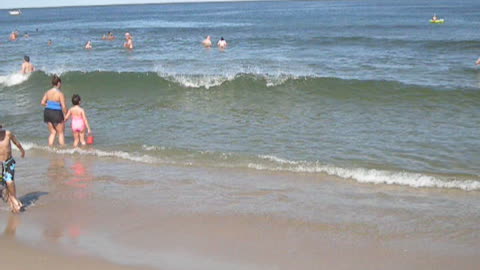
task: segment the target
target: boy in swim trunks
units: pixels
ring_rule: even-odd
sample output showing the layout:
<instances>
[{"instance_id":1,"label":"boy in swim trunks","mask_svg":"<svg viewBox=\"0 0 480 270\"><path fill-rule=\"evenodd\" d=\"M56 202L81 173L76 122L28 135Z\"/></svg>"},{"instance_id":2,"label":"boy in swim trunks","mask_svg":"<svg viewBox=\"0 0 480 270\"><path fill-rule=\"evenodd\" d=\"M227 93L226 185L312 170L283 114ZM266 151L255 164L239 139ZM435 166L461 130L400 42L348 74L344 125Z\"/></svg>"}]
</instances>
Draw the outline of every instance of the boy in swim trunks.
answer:
<instances>
[{"instance_id":1,"label":"boy in swim trunks","mask_svg":"<svg viewBox=\"0 0 480 270\"><path fill-rule=\"evenodd\" d=\"M7 130L2 129L2 127L0 124L0 163L1 161L0 188L1 192L0 193L4 201L8 201L11 208L12 212L16 213L20 212L22 207L22 203L16 198L16 190L14 181L15 165L15 161L12 156L12 152L11 143L13 142L21 152L21 157L24 158L25 152L22 146L13 133Z\"/></svg>"},{"instance_id":2,"label":"boy in swim trunks","mask_svg":"<svg viewBox=\"0 0 480 270\"><path fill-rule=\"evenodd\" d=\"M65 122L72 116L72 123L71 121L73 136L74 134L74 142L73 146L77 148L79 140L83 147L86 144L85 139L85 126L89 134L91 131L87 117L84 109L80 107L81 99L80 95L74 94L72 97L72 101L73 107L69 109L65 118Z\"/></svg>"}]
</instances>

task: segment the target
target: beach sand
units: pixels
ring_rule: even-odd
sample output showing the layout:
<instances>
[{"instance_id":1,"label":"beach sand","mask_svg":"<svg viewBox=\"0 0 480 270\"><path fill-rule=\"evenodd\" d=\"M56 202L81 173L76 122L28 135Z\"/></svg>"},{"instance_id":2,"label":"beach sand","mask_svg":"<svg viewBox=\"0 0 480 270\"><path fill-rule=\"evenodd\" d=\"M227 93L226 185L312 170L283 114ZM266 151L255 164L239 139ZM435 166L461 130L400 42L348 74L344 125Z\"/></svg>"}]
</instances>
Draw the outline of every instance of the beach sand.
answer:
<instances>
[{"instance_id":1,"label":"beach sand","mask_svg":"<svg viewBox=\"0 0 480 270\"><path fill-rule=\"evenodd\" d=\"M0 241L0 245L2 264L2 269L17 269L21 270L25 269L70 269L74 270L81 269L92 269L115 270L134 270L149 269L145 267L138 267L124 266L110 263L100 259L96 258L81 256L83 257L67 256L63 254L45 252L39 248L35 249L20 243L14 239L6 237L3 237Z\"/></svg>"},{"instance_id":2,"label":"beach sand","mask_svg":"<svg viewBox=\"0 0 480 270\"><path fill-rule=\"evenodd\" d=\"M19 162L17 182L20 197L29 207L19 215L10 214L4 204L0 216L0 224L4 224L4 232L0 239L0 256L3 267L14 269L78 269L87 267L94 269L240 269L429 269L478 269L480 262L476 240L478 232L473 231L465 236L441 236L441 228L436 229L434 223L424 232L404 232L400 229L385 230L380 226L385 220L361 222L342 221L340 217L356 214L343 212L331 213L325 208L326 216L317 213L319 218L297 218L293 215L255 211L232 211L227 205L214 209L200 211L191 207L192 197L187 197L183 186L192 184L183 177L171 173L193 169L181 167L151 167L137 164L135 170L141 171L149 168L158 178L170 179L170 188L154 186L141 176L126 182L119 178L127 173L122 167L132 168L130 163L120 160L91 157L39 153L31 152L28 158ZM208 172L212 179L219 175L236 177L240 172L224 170L219 171L209 168ZM269 194L260 188L256 192L245 190L241 196L247 198ZM167 194L178 198L174 203L154 199ZM338 185L326 177L323 183L325 190L330 190L329 185ZM308 176L299 177L297 187L312 180ZM212 204L200 196L193 204ZM278 200L288 201L288 196L295 195L292 191ZM281 175L253 176L254 177L275 177L281 182ZM200 175L204 168L194 168L194 174ZM404 218L405 212L399 212L392 216ZM240 200L229 204L249 204ZM203 188L195 187L200 194ZM252 207L263 208L260 204Z\"/></svg>"}]
</instances>

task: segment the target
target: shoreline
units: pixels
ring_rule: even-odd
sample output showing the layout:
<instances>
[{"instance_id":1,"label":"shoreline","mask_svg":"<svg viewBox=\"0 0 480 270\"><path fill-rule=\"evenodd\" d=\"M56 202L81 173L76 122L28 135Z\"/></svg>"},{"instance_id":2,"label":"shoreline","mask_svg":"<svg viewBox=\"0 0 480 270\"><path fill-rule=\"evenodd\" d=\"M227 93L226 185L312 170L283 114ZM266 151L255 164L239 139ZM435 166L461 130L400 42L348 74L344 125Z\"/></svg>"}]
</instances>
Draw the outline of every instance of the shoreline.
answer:
<instances>
[{"instance_id":1,"label":"shoreline","mask_svg":"<svg viewBox=\"0 0 480 270\"><path fill-rule=\"evenodd\" d=\"M15 181L17 196L26 208L21 214L10 214L9 205L0 202L0 250L1 266L22 270L39 268L53 270L74 269L242 270L395 269L480 269L480 144L479 135L480 71L472 62L478 57L475 23L480 15L470 11L480 7L480 1L467 0L461 8L456 1L414 3L389 1L380 5L375 1L222 1L185 2L145 4L25 8L22 16L1 15L5 41L0 44L5 56L0 61L0 122L18 138L27 152L24 160L16 156ZM43 107L39 104L55 73L61 75L67 108L74 93L81 95L95 137L95 145L74 149L70 122L66 122L66 147L47 147L48 128L42 120ZM435 10L449 21L444 26L429 24L425 10ZM213 41L225 39L229 49L205 48L200 44L207 34ZM27 54L38 71L23 75L18 72L21 60ZM135 38L135 50L126 50L122 36L126 32ZM18 32L17 41L6 41L9 31ZM104 40L107 32L117 38ZM85 50L87 40L94 49Z\"/></svg>"},{"instance_id":2,"label":"shoreline","mask_svg":"<svg viewBox=\"0 0 480 270\"><path fill-rule=\"evenodd\" d=\"M245 270L282 269L318 269L319 265L333 269L432 269L475 269L480 266L476 209L476 196L463 192L444 192L387 186L364 185L341 182L316 176L244 171L208 168L192 168L135 164L128 161L85 156L73 156L50 153L33 153L19 163L17 178L19 197L28 203L27 210L19 215L12 215L3 207L0 213L0 227L6 227L4 236L0 236L0 248L9 250L0 255L6 257L12 267L29 269L41 259L49 269L62 269L71 260L79 262L79 269L89 266L105 269L180 269L199 270L234 269ZM458 208L469 204L472 217L457 214ZM231 185L227 186L222 182L226 177ZM433 211L433 204L444 210ZM318 198L310 203L307 199L312 196ZM297 211L288 215L284 211Z\"/></svg>"}]
</instances>

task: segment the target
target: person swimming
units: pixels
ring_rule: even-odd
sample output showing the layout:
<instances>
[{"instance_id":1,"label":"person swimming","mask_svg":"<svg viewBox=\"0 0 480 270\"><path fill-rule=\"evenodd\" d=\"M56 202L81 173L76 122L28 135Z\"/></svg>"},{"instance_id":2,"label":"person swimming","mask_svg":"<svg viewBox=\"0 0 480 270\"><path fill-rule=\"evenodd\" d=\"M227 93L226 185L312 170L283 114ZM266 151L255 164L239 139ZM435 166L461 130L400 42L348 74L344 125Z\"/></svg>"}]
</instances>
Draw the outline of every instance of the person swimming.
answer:
<instances>
[{"instance_id":1,"label":"person swimming","mask_svg":"<svg viewBox=\"0 0 480 270\"><path fill-rule=\"evenodd\" d=\"M92 49L92 47L93 49L92 44L90 40L88 41L87 42L85 46L85 49Z\"/></svg>"},{"instance_id":2,"label":"person swimming","mask_svg":"<svg viewBox=\"0 0 480 270\"><path fill-rule=\"evenodd\" d=\"M126 42L124 43L124 47L131 50L134 48L133 40L131 35L128 31L126 34L125 32L125 36Z\"/></svg>"},{"instance_id":3,"label":"person swimming","mask_svg":"<svg viewBox=\"0 0 480 270\"><path fill-rule=\"evenodd\" d=\"M90 126L84 109L80 107L81 97L77 94L72 95L72 104L74 105L67 113L65 120L66 122L72 116L71 126L74 137L74 142L73 147L77 147L80 141L82 146L86 145L85 138L85 127L88 133L92 133L91 132Z\"/></svg>"},{"instance_id":4,"label":"person swimming","mask_svg":"<svg viewBox=\"0 0 480 270\"><path fill-rule=\"evenodd\" d=\"M9 38L11 41L15 41L16 40L18 35L17 34L14 30L13 33L12 31L9 37Z\"/></svg>"},{"instance_id":5,"label":"person swimming","mask_svg":"<svg viewBox=\"0 0 480 270\"><path fill-rule=\"evenodd\" d=\"M22 65L21 73L24 74L30 73L34 71L35 71L35 69L34 65L30 63L30 57L28 56L24 56L24 63Z\"/></svg>"},{"instance_id":6,"label":"person swimming","mask_svg":"<svg viewBox=\"0 0 480 270\"><path fill-rule=\"evenodd\" d=\"M221 39L218 41L217 46L221 49L225 49L228 45L228 44L224 38L222 36Z\"/></svg>"},{"instance_id":7,"label":"person swimming","mask_svg":"<svg viewBox=\"0 0 480 270\"><path fill-rule=\"evenodd\" d=\"M212 46L211 37L208 35L202 42L203 46L207 48L210 48Z\"/></svg>"},{"instance_id":8,"label":"person swimming","mask_svg":"<svg viewBox=\"0 0 480 270\"><path fill-rule=\"evenodd\" d=\"M102 37L103 40L114 40L116 38L109 30L109 33L108 31L106 35L105 33Z\"/></svg>"}]
</instances>

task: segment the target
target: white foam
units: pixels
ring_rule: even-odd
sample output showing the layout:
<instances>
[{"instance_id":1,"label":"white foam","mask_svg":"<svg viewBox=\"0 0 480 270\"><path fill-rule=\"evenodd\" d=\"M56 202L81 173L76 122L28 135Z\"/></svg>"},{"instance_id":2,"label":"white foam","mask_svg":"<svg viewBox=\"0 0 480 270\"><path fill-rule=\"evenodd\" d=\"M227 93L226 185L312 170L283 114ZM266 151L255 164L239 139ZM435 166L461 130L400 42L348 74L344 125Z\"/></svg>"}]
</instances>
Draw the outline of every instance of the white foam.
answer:
<instances>
[{"instance_id":1,"label":"white foam","mask_svg":"<svg viewBox=\"0 0 480 270\"><path fill-rule=\"evenodd\" d=\"M203 87L207 89L212 87L219 86L226 82L234 80L244 75L250 75L260 79L265 80L265 86L270 87L277 86L283 84L290 79L294 79L310 77L319 77L316 73L305 69L303 72L294 72L294 73L282 71L282 69L274 70L270 67L264 67L247 65L220 67L221 73L217 74L218 70L210 70L206 69L201 71L201 73L179 73L177 69L161 64L157 64L154 69L158 76L162 78L179 84L185 87L192 88L199 88Z\"/></svg>"},{"instance_id":2,"label":"white foam","mask_svg":"<svg viewBox=\"0 0 480 270\"><path fill-rule=\"evenodd\" d=\"M203 87L207 89L212 87L219 86L228 81L233 81L236 77L236 75L190 75L182 74L166 73L156 72L162 78L179 84L185 87L190 88L199 88Z\"/></svg>"},{"instance_id":3,"label":"white foam","mask_svg":"<svg viewBox=\"0 0 480 270\"><path fill-rule=\"evenodd\" d=\"M53 148L46 146L40 146L33 143L27 142L22 144L25 150L35 149L40 150L47 151L52 153L63 154L72 154L70 155L76 154L103 157L119 158L122 159L127 160L144 163L166 163L165 161L146 155L136 155L132 154L122 151L105 151L97 149L83 149L77 148L63 149ZM167 163L172 163L171 161Z\"/></svg>"},{"instance_id":4,"label":"white foam","mask_svg":"<svg viewBox=\"0 0 480 270\"><path fill-rule=\"evenodd\" d=\"M461 180L450 177L435 176L418 173L360 168L342 168L330 165L325 165L318 162L294 161L284 159L271 155L260 155L259 158L268 162L250 163L246 167L257 170L284 171L303 173L325 173L329 175L336 176L346 179L351 179L361 183L399 185L403 185L418 188L438 188L459 189L467 191L480 190L480 181L476 180ZM116 158L142 163L181 164L170 160L162 160L158 158L147 155L137 155L122 151L107 151L96 149L61 149L51 148L47 146L41 146L27 142L22 144L26 150L37 149L59 154L75 154ZM154 151L165 148L162 147L143 145L142 148L147 151ZM180 165L193 165L193 163L189 162Z\"/></svg>"},{"instance_id":5,"label":"white foam","mask_svg":"<svg viewBox=\"0 0 480 270\"><path fill-rule=\"evenodd\" d=\"M405 172L397 172L382 170L359 168L342 168L329 165L323 165L317 162L313 163L300 161L291 161L268 155L258 156L265 160L271 161L278 165L271 166L260 164L249 163L247 167L259 170L288 171L295 172L318 173L323 173L347 179L352 179L358 182L363 183L400 185L404 185L417 188L454 188L469 191L480 190L480 181L474 180L462 180L443 178L419 173Z\"/></svg>"},{"instance_id":6,"label":"white foam","mask_svg":"<svg viewBox=\"0 0 480 270\"><path fill-rule=\"evenodd\" d=\"M54 75L61 76L69 72L82 72L86 73L88 71L84 70L75 68L68 68L66 64L55 64L57 65L49 66L41 66L40 69L41 70L48 76L52 76ZM92 70L92 72L99 71L97 70Z\"/></svg>"},{"instance_id":7,"label":"white foam","mask_svg":"<svg viewBox=\"0 0 480 270\"><path fill-rule=\"evenodd\" d=\"M277 75L267 75L265 76L266 84L267 87L272 87L284 84L284 83L290 79L298 79L299 77L300 76L281 74Z\"/></svg>"},{"instance_id":8,"label":"white foam","mask_svg":"<svg viewBox=\"0 0 480 270\"><path fill-rule=\"evenodd\" d=\"M297 79L300 77L293 75L283 75L285 74L275 75L245 73L225 74L221 75L201 75L179 74L165 73L157 72L158 76L165 79L179 84L185 87L192 88L199 88L203 87L207 89L214 87L219 86L226 82L232 81L236 79L242 75L253 75L263 79L266 81L266 87L272 87L284 84L284 83L290 79Z\"/></svg>"},{"instance_id":9,"label":"white foam","mask_svg":"<svg viewBox=\"0 0 480 270\"><path fill-rule=\"evenodd\" d=\"M27 81L31 74L32 73L27 74L23 74L18 72L4 76L0 76L0 84L8 87L20 84L26 81Z\"/></svg>"},{"instance_id":10,"label":"white foam","mask_svg":"<svg viewBox=\"0 0 480 270\"><path fill-rule=\"evenodd\" d=\"M142 145L142 149L146 151L154 151L165 150L166 148L162 146L154 146L146 145Z\"/></svg>"}]
</instances>

